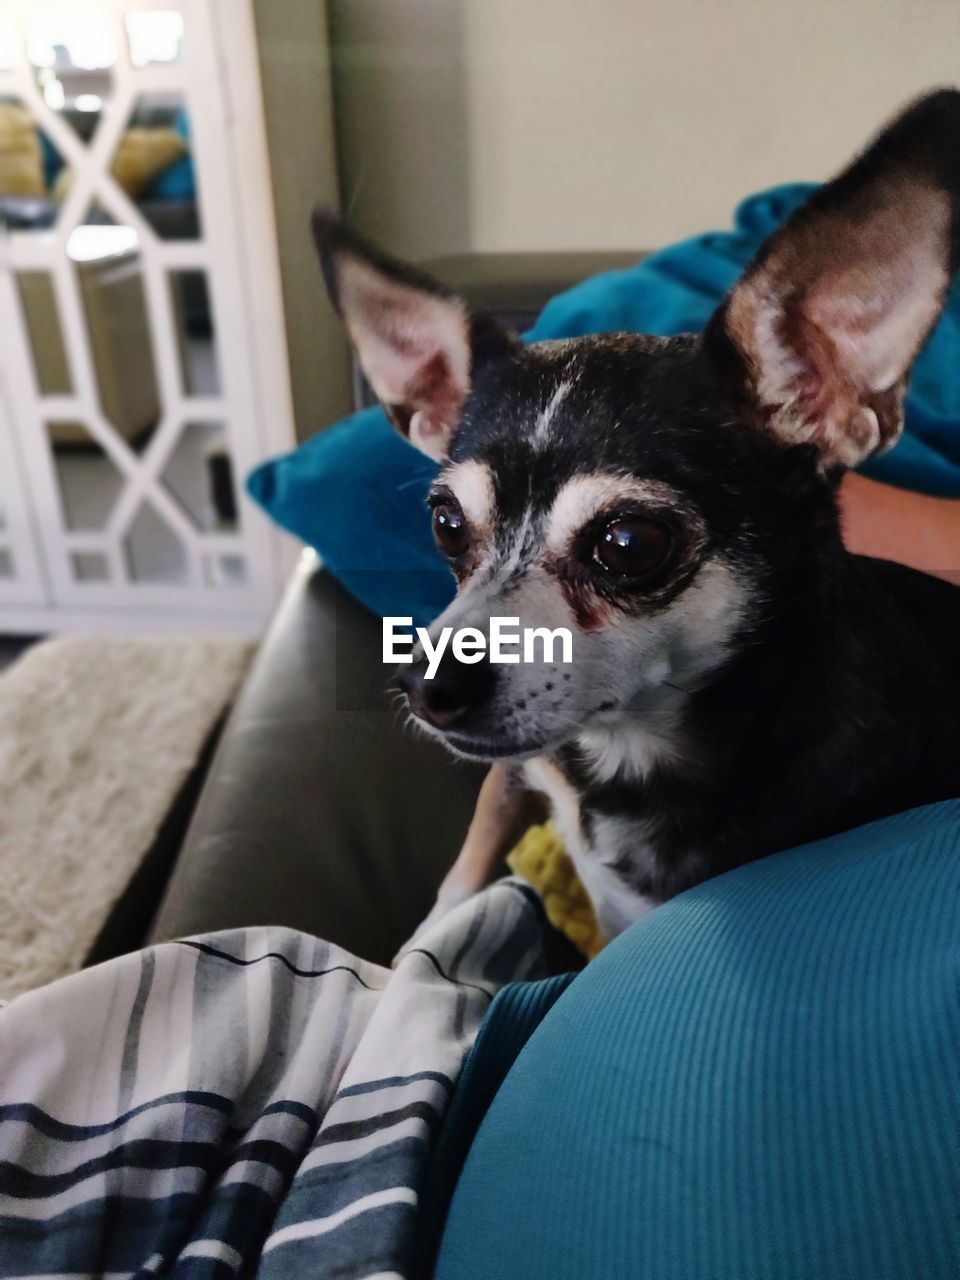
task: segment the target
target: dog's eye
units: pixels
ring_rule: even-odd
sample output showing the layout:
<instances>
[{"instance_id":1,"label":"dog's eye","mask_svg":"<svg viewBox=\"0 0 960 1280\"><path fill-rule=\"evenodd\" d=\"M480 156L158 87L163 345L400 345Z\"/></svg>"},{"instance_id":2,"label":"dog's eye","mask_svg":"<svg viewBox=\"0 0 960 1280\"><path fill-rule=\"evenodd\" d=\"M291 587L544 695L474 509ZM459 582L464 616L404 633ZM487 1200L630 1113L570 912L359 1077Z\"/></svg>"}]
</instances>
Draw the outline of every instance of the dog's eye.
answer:
<instances>
[{"instance_id":1,"label":"dog's eye","mask_svg":"<svg viewBox=\"0 0 960 1280\"><path fill-rule=\"evenodd\" d=\"M457 504L449 501L442 501L433 507L433 528L436 541L441 551L449 557L456 558L466 549L468 538L468 529L466 520L462 511Z\"/></svg>"},{"instance_id":2,"label":"dog's eye","mask_svg":"<svg viewBox=\"0 0 960 1280\"><path fill-rule=\"evenodd\" d=\"M594 560L608 573L621 577L643 577L657 570L665 562L671 546L670 532L664 525L642 517L624 517L611 522L601 531L593 552Z\"/></svg>"}]
</instances>

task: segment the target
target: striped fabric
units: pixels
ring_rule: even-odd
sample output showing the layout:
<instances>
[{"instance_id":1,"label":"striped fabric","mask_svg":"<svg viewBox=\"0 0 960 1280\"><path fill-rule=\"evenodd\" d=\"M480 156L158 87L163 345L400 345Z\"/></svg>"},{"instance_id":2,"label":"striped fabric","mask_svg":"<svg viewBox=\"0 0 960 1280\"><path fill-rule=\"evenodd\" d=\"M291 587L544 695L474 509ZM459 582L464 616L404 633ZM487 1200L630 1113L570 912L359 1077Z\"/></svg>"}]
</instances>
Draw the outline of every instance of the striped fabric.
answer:
<instances>
[{"instance_id":1,"label":"striped fabric","mask_svg":"<svg viewBox=\"0 0 960 1280\"><path fill-rule=\"evenodd\" d=\"M543 976L540 902L525 885L502 881L437 924L392 972L301 933L277 928L239 930L169 943L102 965L17 998L0 1010L0 1277L258 1277L270 1280L397 1280L406 1273L419 1190L432 1139L464 1057L495 992L507 981Z\"/></svg>"}]
</instances>

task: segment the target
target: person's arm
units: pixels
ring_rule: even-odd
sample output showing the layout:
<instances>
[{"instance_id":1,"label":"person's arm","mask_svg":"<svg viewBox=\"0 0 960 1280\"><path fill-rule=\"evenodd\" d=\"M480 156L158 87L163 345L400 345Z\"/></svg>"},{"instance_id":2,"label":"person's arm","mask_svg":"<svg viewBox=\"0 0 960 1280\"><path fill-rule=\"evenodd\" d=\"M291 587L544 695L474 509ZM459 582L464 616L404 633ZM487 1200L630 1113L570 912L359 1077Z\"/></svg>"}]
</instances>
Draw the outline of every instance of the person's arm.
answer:
<instances>
[{"instance_id":1,"label":"person's arm","mask_svg":"<svg viewBox=\"0 0 960 1280\"><path fill-rule=\"evenodd\" d=\"M850 550L857 553L891 560L960 583L960 500L936 498L878 483L856 474L849 474L841 484L840 497L845 543Z\"/></svg>"}]
</instances>

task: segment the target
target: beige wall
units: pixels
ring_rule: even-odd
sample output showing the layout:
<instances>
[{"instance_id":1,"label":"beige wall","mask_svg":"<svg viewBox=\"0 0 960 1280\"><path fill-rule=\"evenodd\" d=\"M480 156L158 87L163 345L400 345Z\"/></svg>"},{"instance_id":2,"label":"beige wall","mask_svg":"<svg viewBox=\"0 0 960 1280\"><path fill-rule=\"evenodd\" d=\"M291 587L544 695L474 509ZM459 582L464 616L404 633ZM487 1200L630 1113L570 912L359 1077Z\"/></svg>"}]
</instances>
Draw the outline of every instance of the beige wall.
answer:
<instances>
[{"instance_id":1,"label":"beige wall","mask_svg":"<svg viewBox=\"0 0 960 1280\"><path fill-rule=\"evenodd\" d=\"M330 0L342 198L355 222L400 252L417 257L468 251L653 247L704 228L727 225L732 207L743 194L783 180L823 178L843 162L896 107L927 86L960 80L960 0Z\"/></svg>"},{"instance_id":2,"label":"beige wall","mask_svg":"<svg viewBox=\"0 0 960 1280\"><path fill-rule=\"evenodd\" d=\"M309 235L309 214L317 201L336 206L338 199L326 15L323 0L254 0L281 267L287 339L296 426L301 440L334 420L351 406L346 351L341 328L328 304Z\"/></svg>"}]
</instances>

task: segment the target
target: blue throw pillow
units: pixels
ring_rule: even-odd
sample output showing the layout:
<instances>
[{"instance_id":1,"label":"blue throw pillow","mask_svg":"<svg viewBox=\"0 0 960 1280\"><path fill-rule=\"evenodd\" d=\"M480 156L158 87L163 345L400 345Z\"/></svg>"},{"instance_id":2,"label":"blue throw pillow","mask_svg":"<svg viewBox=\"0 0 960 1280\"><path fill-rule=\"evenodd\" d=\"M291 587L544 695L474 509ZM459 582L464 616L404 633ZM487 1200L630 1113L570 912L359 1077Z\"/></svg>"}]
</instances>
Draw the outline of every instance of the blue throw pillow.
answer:
<instances>
[{"instance_id":1,"label":"blue throw pillow","mask_svg":"<svg viewBox=\"0 0 960 1280\"><path fill-rule=\"evenodd\" d=\"M606 949L552 1004L508 1071L468 1151L448 1215L435 1280L907 1280L955 1280L960 1274L960 1088L960 800L900 815L754 863L701 885L654 911ZM503 1037L485 1023L469 1066L474 1085L503 1070L496 1057ZM501 1001L488 1016L509 1022L516 1010Z\"/></svg>"},{"instance_id":2,"label":"blue throw pillow","mask_svg":"<svg viewBox=\"0 0 960 1280\"><path fill-rule=\"evenodd\" d=\"M433 546L424 499L437 467L393 434L383 412L375 409L354 415L285 456L263 464L249 478L249 492L280 525L318 550L329 568L358 599L377 614L414 615L421 624L436 617L453 595L453 584ZM632 331L668 335L701 330L716 306L769 234L816 188L809 184L792 184L751 197L738 207L733 231L698 236L657 252L633 267L591 278L550 301L526 337L534 341L614 331ZM860 470L879 480L936 495L960 498L960 286L957 282L949 295L946 311L916 363L907 404L905 435L891 452L868 460Z\"/></svg>"},{"instance_id":3,"label":"blue throw pillow","mask_svg":"<svg viewBox=\"0 0 960 1280\"><path fill-rule=\"evenodd\" d=\"M247 480L250 493L281 526L318 549L329 569L359 601L377 615L412 616L416 625L427 625L454 596L454 580L435 547L425 499L438 466L399 436L379 408L372 408L351 417L292 452L258 467Z\"/></svg>"}]
</instances>

